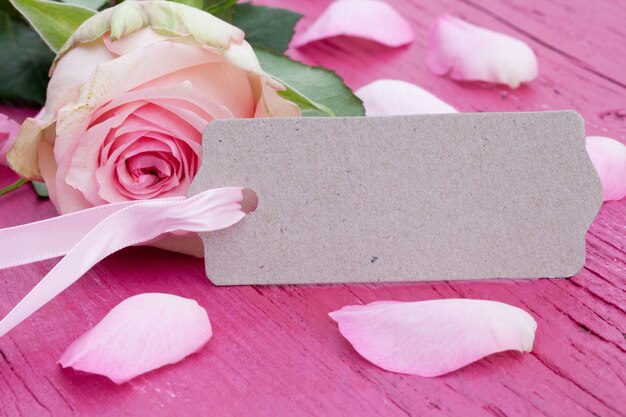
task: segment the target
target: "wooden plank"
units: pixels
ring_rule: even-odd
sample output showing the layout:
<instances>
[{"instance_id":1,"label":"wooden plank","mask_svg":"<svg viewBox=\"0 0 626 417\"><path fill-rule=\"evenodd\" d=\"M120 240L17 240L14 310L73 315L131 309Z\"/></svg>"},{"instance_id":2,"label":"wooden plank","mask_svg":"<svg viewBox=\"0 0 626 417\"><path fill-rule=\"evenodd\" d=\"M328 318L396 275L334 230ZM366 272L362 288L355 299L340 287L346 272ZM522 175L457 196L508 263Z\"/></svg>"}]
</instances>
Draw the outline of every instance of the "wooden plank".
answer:
<instances>
[{"instance_id":1,"label":"wooden plank","mask_svg":"<svg viewBox=\"0 0 626 417\"><path fill-rule=\"evenodd\" d=\"M118 416L252 415L257 416L379 416L479 416L624 416L622 403L626 386L626 295L626 200L605 204L587 236L588 257L585 270L572 279L504 282L477 282L216 288L204 279L202 261L149 248L133 248L114 255L97 265L80 281L0 341L0 415L15 416ZM430 1L388 0L413 22L419 40L408 49L381 49L369 43L341 39L308 46L299 52L307 61L334 68L354 88L378 78L400 78L420 84L463 111L504 111L572 108L584 114L590 134L605 134L626 142L626 121L622 116L626 57L618 52L625 40L622 25L626 9L603 2L537 0L531 6L520 0L471 2L454 0ZM384 299L417 300L460 296L503 301L526 309L538 320L537 340L532 354L501 353L485 359L449 375L431 380L381 371L358 356L340 335L326 313L344 305ZM104 378L59 369L55 362L70 342L98 321L110 308L129 295L156 290L197 299L208 311L215 328L214 338L204 350L178 364L142 377L118 387ZM482 25L513 34L529 42L539 55L541 77L530 85L516 90L456 83L430 75L423 64L425 38L429 24L441 13L452 13ZM0 314L5 314L55 263L48 262L0 271ZM55 215L51 203L40 201L26 188L0 200L2 228ZM309 0L266 0L261 3L286 6L316 17L329 1Z\"/></svg>"}]
</instances>

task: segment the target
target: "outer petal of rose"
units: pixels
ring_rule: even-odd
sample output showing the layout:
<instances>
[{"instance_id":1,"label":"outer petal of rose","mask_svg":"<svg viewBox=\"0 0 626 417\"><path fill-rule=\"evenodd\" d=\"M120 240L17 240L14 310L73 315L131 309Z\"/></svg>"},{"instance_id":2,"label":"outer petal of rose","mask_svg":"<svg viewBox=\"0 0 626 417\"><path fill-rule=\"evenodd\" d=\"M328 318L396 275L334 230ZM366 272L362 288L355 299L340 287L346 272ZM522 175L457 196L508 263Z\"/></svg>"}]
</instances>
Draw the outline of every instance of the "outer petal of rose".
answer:
<instances>
[{"instance_id":1,"label":"outer petal of rose","mask_svg":"<svg viewBox=\"0 0 626 417\"><path fill-rule=\"evenodd\" d=\"M223 55L225 59L237 67L254 74L259 75L266 75L260 64L252 46L248 42L244 41L240 43L231 44L229 48L224 51ZM275 86L280 87L280 82Z\"/></svg>"},{"instance_id":2,"label":"outer petal of rose","mask_svg":"<svg viewBox=\"0 0 626 417\"><path fill-rule=\"evenodd\" d=\"M55 62L62 58L67 51L76 46L96 40L110 31L111 40L118 40L135 32L149 26L159 33L172 37L188 37L200 45L205 45L222 50L227 48L231 43L241 43L245 35L242 30L210 14L196 8L174 2L152 1L142 1L140 2L125 2L96 14L89 19L77 29L59 52Z\"/></svg>"},{"instance_id":3,"label":"outer petal of rose","mask_svg":"<svg viewBox=\"0 0 626 417\"><path fill-rule=\"evenodd\" d=\"M57 167L53 152L53 144L47 141L41 141L37 147L37 161L43 178L46 184L50 200L54 205L58 212L61 212L56 202L58 201L57 196L55 179L56 177Z\"/></svg>"},{"instance_id":4,"label":"outer petal of rose","mask_svg":"<svg viewBox=\"0 0 626 417\"><path fill-rule=\"evenodd\" d=\"M377 0L340 0L332 2L329 6L310 27L297 37L292 44L296 48L312 42L341 35L350 36L371 40L390 47L397 47L411 43L414 39L414 33L410 25L402 15L385 2Z\"/></svg>"},{"instance_id":5,"label":"outer petal of rose","mask_svg":"<svg viewBox=\"0 0 626 417\"><path fill-rule=\"evenodd\" d=\"M626 146L612 138L592 136L587 138L586 145L589 156L601 180L603 188L603 201L620 200L626 197Z\"/></svg>"},{"instance_id":6,"label":"outer petal of rose","mask_svg":"<svg viewBox=\"0 0 626 417\"><path fill-rule=\"evenodd\" d=\"M115 383L120 384L140 375L166 365L175 363L202 348L212 336L212 328L206 312L196 301L169 294L147 293L128 298L115 307L94 327L72 343L60 358L59 363L64 367L71 367L76 370L107 376Z\"/></svg>"},{"instance_id":7,"label":"outer petal of rose","mask_svg":"<svg viewBox=\"0 0 626 417\"><path fill-rule=\"evenodd\" d=\"M16 122L4 114L0 112L0 165L8 165L7 158L7 154L10 149L13 145L20 129L20 125Z\"/></svg>"},{"instance_id":8,"label":"outer petal of rose","mask_svg":"<svg viewBox=\"0 0 626 417\"><path fill-rule=\"evenodd\" d=\"M431 71L438 75L447 75L456 80L481 81L508 85L512 88L516 88L523 82L531 81L537 76L538 70L537 59L532 49L524 42L504 34L489 30L448 15L443 15L436 20L430 31L426 57L426 64Z\"/></svg>"},{"instance_id":9,"label":"outer petal of rose","mask_svg":"<svg viewBox=\"0 0 626 417\"><path fill-rule=\"evenodd\" d=\"M53 142L55 134L55 121L47 122L33 118L28 118L23 122L14 144L7 155L7 160L10 167L21 176L29 179L41 181L42 175L38 166L37 148L40 142L45 141Z\"/></svg>"},{"instance_id":10,"label":"outer petal of rose","mask_svg":"<svg viewBox=\"0 0 626 417\"><path fill-rule=\"evenodd\" d=\"M338 323L340 332L364 358L384 369L395 372L429 377L442 375L460 368L493 353L509 350L524 352L532 350L537 323L528 313L516 307L493 301L461 299L445 299L417 302L390 302L384 301L361 306L348 306L329 314Z\"/></svg>"},{"instance_id":11,"label":"outer petal of rose","mask_svg":"<svg viewBox=\"0 0 626 417\"><path fill-rule=\"evenodd\" d=\"M116 58L116 55L103 48L101 42L93 42L83 45L79 48L72 49L65 55L63 60L58 62L55 72L54 77L52 77L48 86L46 98L46 110L40 119L45 120L50 120L57 111L68 103L77 99L79 92L79 87L89 79L97 67Z\"/></svg>"},{"instance_id":12,"label":"outer petal of rose","mask_svg":"<svg viewBox=\"0 0 626 417\"><path fill-rule=\"evenodd\" d=\"M244 41L240 44L232 44L229 49L224 52L224 57L235 66L249 72L249 81L253 91L254 100L257 105L254 117L299 117L301 114L299 107L295 104L279 96L278 91L286 89L283 85L271 77L262 69L251 45Z\"/></svg>"},{"instance_id":13,"label":"outer petal of rose","mask_svg":"<svg viewBox=\"0 0 626 417\"><path fill-rule=\"evenodd\" d=\"M110 33L106 33L103 37L104 44L109 51L117 55L123 55L147 46L154 43L172 39L162 35L158 34L150 27L146 27L134 32L126 35L115 41L110 40Z\"/></svg>"},{"instance_id":14,"label":"outer petal of rose","mask_svg":"<svg viewBox=\"0 0 626 417\"><path fill-rule=\"evenodd\" d=\"M70 51L65 55L64 60L57 65L57 73L48 83L46 106L35 118L28 118L24 122L16 140L16 144L8 158L10 166L23 177L40 181L44 179L37 162L38 158L37 153L40 142L46 140L53 144L56 135L55 130L56 126L54 116L58 110L79 97L79 87L90 77L97 66L116 57L96 42L92 42L81 47Z\"/></svg>"},{"instance_id":15,"label":"outer petal of rose","mask_svg":"<svg viewBox=\"0 0 626 417\"><path fill-rule=\"evenodd\" d=\"M229 110L221 101L213 99L213 94L209 98L203 95L202 97L195 95L194 90L201 91L200 87L209 87L205 84L193 84L188 80L178 83L178 73L183 71L178 71L176 75L172 74L158 79L172 81L168 84L152 83L148 83L142 86L142 88L124 93L118 96L103 106L97 109L90 117L91 124L97 124L103 119L110 117L117 112L116 108L123 105L134 102L141 101L153 103L161 106L165 104L172 104L179 108L190 110L194 112L208 120L215 118L230 118L235 116Z\"/></svg>"},{"instance_id":16,"label":"outer petal of rose","mask_svg":"<svg viewBox=\"0 0 626 417\"><path fill-rule=\"evenodd\" d=\"M55 72L56 64L73 48L96 41L104 36L108 36L109 46L115 49L109 41L116 41L149 27L158 35L162 35L170 39L187 43L195 47L203 48L215 55L222 55L234 65L259 77L275 88L281 88L280 84L267 75L262 69L252 48L244 39L244 34L242 30L211 15L192 7L172 2L148 1L123 3L103 11L90 18L76 31L59 52L50 71ZM135 51L132 45L153 46L156 39L153 35L146 36L140 35L127 43L126 47L121 47L117 52Z\"/></svg>"},{"instance_id":17,"label":"outer petal of rose","mask_svg":"<svg viewBox=\"0 0 626 417\"><path fill-rule=\"evenodd\" d=\"M217 62L208 64L190 67L146 83L142 88L158 87L169 87L183 83L189 83L191 92L188 96L193 96L194 92L201 92L204 99L228 108L233 114L229 117L246 118L252 118L255 104L253 94L249 80L249 76L244 70L234 67L229 62ZM222 118L223 116L209 112L216 118Z\"/></svg>"},{"instance_id":18,"label":"outer petal of rose","mask_svg":"<svg viewBox=\"0 0 626 417\"><path fill-rule=\"evenodd\" d=\"M429 92L413 84L404 81L383 79L375 81L358 89L355 94L362 100L365 107L367 116L382 116L395 115L420 114L457 113L455 109Z\"/></svg>"},{"instance_id":19,"label":"outer petal of rose","mask_svg":"<svg viewBox=\"0 0 626 417\"><path fill-rule=\"evenodd\" d=\"M8 156L8 161L11 167L22 176L31 179L40 181L44 179L37 163L37 150L40 142L46 140L54 142L56 122L54 116L58 110L70 102L77 99L79 95L79 86L87 80L97 66L116 57L97 43L93 42L68 52L63 61L58 63L58 73L50 80L47 90L46 106L35 118L27 118L24 122L16 141L16 145Z\"/></svg>"},{"instance_id":20,"label":"outer petal of rose","mask_svg":"<svg viewBox=\"0 0 626 417\"><path fill-rule=\"evenodd\" d=\"M253 88L253 92L257 103L254 115L255 118L271 117L300 117L301 113L299 107L295 104L282 98L279 94L277 90L258 78L257 80L251 80L251 84Z\"/></svg>"}]
</instances>

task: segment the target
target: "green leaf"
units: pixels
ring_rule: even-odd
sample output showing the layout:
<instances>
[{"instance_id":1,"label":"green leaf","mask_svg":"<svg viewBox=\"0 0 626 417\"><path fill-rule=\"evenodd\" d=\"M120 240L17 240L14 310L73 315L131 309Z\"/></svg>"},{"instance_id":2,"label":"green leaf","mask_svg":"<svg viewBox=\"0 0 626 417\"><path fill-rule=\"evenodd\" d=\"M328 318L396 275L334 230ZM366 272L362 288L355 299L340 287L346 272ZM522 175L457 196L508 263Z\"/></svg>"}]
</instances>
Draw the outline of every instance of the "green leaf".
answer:
<instances>
[{"instance_id":1,"label":"green leaf","mask_svg":"<svg viewBox=\"0 0 626 417\"><path fill-rule=\"evenodd\" d=\"M237 2L237 0L208 0L205 9L208 13L214 14L225 11L225 10L230 8L234 6Z\"/></svg>"},{"instance_id":2,"label":"green leaf","mask_svg":"<svg viewBox=\"0 0 626 417\"><path fill-rule=\"evenodd\" d=\"M233 24L241 29L245 32L247 41L254 46L281 54L285 52L293 36L295 25L303 15L284 9L260 6L257 6L247 3L237 5Z\"/></svg>"},{"instance_id":3,"label":"green leaf","mask_svg":"<svg viewBox=\"0 0 626 417\"><path fill-rule=\"evenodd\" d=\"M207 0L204 10L213 15L227 22L232 23L234 16L235 6L238 0Z\"/></svg>"},{"instance_id":4,"label":"green leaf","mask_svg":"<svg viewBox=\"0 0 626 417\"><path fill-rule=\"evenodd\" d=\"M21 21L13 19L6 13L0 12L0 62L0 100L5 101L43 104L45 100L46 88L48 81L48 71L53 59L54 55L34 31Z\"/></svg>"},{"instance_id":5,"label":"green leaf","mask_svg":"<svg viewBox=\"0 0 626 417\"><path fill-rule=\"evenodd\" d=\"M56 52L61 48L73 33L83 22L96 13L96 12L85 7L45 0L9 0L18 11L24 16L50 48Z\"/></svg>"},{"instance_id":6,"label":"green leaf","mask_svg":"<svg viewBox=\"0 0 626 417\"><path fill-rule=\"evenodd\" d=\"M21 19L22 18L20 14L10 3L6 1L0 0L0 13L5 13L9 15L9 16L13 18L17 18Z\"/></svg>"},{"instance_id":7,"label":"green leaf","mask_svg":"<svg viewBox=\"0 0 626 417\"><path fill-rule=\"evenodd\" d=\"M363 116L365 112L362 103L344 83L342 79L333 72L320 67L311 67L272 52L259 49L254 49L264 70L288 88L286 91L278 92L282 97L297 104L301 109L304 116Z\"/></svg>"},{"instance_id":8,"label":"green leaf","mask_svg":"<svg viewBox=\"0 0 626 417\"><path fill-rule=\"evenodd\" d=\"M80 6L88 8L94 10L98 10L107 3L107 0L59 0L62 2ZM201 2L203 1L201 0L197 0Z\"/></svg>"},{"instance_id":9,"label":"green leaf","mask_svg":"<svg viewBox=\"0 0 626 417\"><path fill-rule=\"evenodd\" d=\"M203 9L204 5L204 0L169 0L178 3L183 4L200 9Z\"/></svg>"}]
</instances>

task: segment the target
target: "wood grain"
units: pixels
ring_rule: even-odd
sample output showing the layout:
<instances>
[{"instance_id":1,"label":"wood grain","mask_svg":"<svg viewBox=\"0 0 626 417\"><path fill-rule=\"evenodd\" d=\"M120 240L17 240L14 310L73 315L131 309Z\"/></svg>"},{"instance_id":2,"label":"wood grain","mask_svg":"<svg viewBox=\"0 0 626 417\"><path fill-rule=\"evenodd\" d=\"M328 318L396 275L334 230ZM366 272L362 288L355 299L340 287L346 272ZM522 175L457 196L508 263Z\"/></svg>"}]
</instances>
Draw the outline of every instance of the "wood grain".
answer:
<instances>
[{"instance_id":1,"label":"wood grain","mask_svg":"<svg viewBox=\"0 0 626 417\"><path fill-rule=\"evenodd\" d=\"M626 200L604 204L587 237L588 258L584 270L571 279L425 283L419 284L293 286L216 288L205 279L201 260L147 248L132 248L116 254L98 264L78 282L0 341L0 415L9 416L355 416L616 416L625 415L626 375ZM290 53L307 61L334 69L354 88L379 78L398 78L418 83L462 111L499 111L573 109L585 116L588 134L605 134L626 143L626 57L624 53L626 5L623 1L547 0L452 0L432 1L388 0L416 27L417 41L407 49L382 49L368 42L340 39L318 43ZM527 309L539 322L535 348L531 354L505 353L494 355L447 376L430 379L388 373L362 360L340 335L326 313L344 305L385 299L418 300L449 297L471 297L502 301ZM105 378L61 370L55 362L69 343L101 319L108 310L128 296L148 291L166 292L196 299L208 310L216 333L206 348L184 361L117 387ZM539 56L540 78L517 90L455 82L429 74L423 63L425 39L429 25L441 13L449 13L526 40ZM56 215L51 204L25 188L0 200L2 228ZM0 314L5 314L56 262L51 261L0 271ZM299 28L305 27L329 2L316 0L266 0L261 3L292 8L308 15ZM3 169L0 178L9 183L11 175Z\"/></svg>"}]
</instances>

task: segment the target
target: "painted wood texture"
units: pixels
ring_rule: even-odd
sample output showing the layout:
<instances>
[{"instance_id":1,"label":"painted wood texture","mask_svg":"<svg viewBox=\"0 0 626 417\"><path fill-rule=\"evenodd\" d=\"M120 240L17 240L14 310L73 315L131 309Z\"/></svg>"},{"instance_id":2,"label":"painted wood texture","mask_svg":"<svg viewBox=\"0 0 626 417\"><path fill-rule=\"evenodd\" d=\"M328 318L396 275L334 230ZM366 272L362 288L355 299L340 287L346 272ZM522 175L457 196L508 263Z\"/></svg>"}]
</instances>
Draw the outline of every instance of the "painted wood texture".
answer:
<instances>
[{"instance_id":1,"label":"painted wood texture","mask_svg":"<svg viewBox=\"0 0 626 417\"><path fill-rule=\"evenodd\" d=\"M201 260L147 248L129 248L106 259L89 271L83 278L0 341L0 416L360 416L626 416L626 201L605 203L587 236L588 257L584 270L570 279L371 285L277 286L217 288L205 279ZM626 38L626 2L608 0L494 0L486 1L456 0L389 0L415 27L418 41L406 49L382 49L368 42L340 39L318 43L291 53L296 57L337 70L354 89L377 78L398 78L418 83L462 111L501 111L575 109L585 117L588 134L607 135L626 143L626 55L622 49ZM466 297L499 300L528 310L539 324L532 354L504 353L494 355L446 376L428 379L385 372L360 358L340 335L327 313L344 305L381 300L422 300L451 297ZM208 311L214 326L214 337L206 348L184 361L116 387L105 378L60 369L56 362L65 348L125 297L144 292L166 292L196 299ZM539 55L540 78L517 90L452 82L429 74L423 63L426 32L436 16L447 12L526 40ZM1 228L55 216L54 207L25 188L1 199ZM51 261L0 271L0 314L4 315L56 262ZM266 0L261 3L292 8L308 16L299 26L305 28L329 1L309 0ZM11 179L7 170L0 171L1 179L8 183Z\"/></svg>"}]
</instances>

